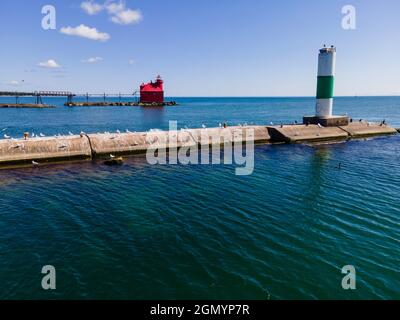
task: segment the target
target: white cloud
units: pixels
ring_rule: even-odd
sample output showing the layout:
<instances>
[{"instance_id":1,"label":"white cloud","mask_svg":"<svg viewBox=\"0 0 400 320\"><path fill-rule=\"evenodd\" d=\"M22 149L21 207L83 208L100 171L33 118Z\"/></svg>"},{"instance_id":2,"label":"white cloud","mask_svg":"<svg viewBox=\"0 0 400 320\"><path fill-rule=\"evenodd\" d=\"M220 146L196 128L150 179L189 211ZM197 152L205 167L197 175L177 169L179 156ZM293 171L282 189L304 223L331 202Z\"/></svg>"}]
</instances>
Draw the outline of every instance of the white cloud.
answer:
<instances>
[{"instance_id":1,"label":"white cloud","mask_svg":"<svg viewBox=\"0 0 400 320\"><path fill-rule=\"evenodd\" d=\"M99 57L90 57L90 58L83 60L82 61L82 62L87 63L88 63L92 64L97 63L103 60L103 58Z\"/></svg>"},{"instance_id":2,"label":"white cloud","mask_svg":"<svg viewBox=\"0 0 400 320\"><path fill-rule=\"evenodd\" d=\"M91 28L85 25L82 24L74 28L72 27L65 27L61 28L60 32L67 35L76 36L85 38L97 41L102 41L104 42L110 39L110 35L106 33L99 32L96 28Z\"/></svg>"},{"instance_id":3,"label":"white cloud","mask_svg":"<svg viewBox=\"0 0 400 320\"><path fill-rule=\"evenodd\" d=\"M20 84L20 82L16 80L13 80L9 82L8 81L7 85L14 86L19 86Z\"/></svg>"},{"instance_id":4,"label":"white cloud","mask_svg":"<svg viewBox=\"0 0 400 320\"><path fill-rule=\"evenodd\" d=\"M104 6L100 4L96 3L92 1L85 1L81 3L81 7L87 14L91 15L95 15L102 11L104 8Z\"/></svg>"},{"instance_id":5,"label":"white cloud","mask_svg":"<svg viewBox=\"0 0 400 320\"><path fill-rule=\"evenodd\" d=\"M127 10L122 10L117 12L110 18L112 22L116 23L117 24L125 25L139 23L142 19L142 15L140 11L139 10L125 9Z\"/></svg>"},{"instance_id":6,"label":"white cloud","mask_svg":"<svg viewBox=\"0 0 400 320\"><path fill-rule=\"evenodd\" d=\"M124 10L125 10L125 2L124 4L121 0L119 3L112 2L105 5L105 7L107 10L109 14L115 14Z\"/></svg>"},{"instance_id":7,"label":"white cloud","mask_svg":"<svg viewBox=\"0 0 400 320\"><path fill-rule=\"evenodd\" d=\"M53 69L58 68L60 68L60 66L55 60L51 59L48 60L44 62L41 62L38 64L40 67Z\"/></svg>"},{"instance_id":8,"label":"white cloud","mask_svg":"<svg viewBox=\"0 0 400 320\"><path fill-rule=\"evenodd\" d=\"M87 14L92 15L97 14L105 9L110 17L111 21L117 24L126 25L138 23L143 19L142 14L140 10L135 10L127 8L125 1L120 1L118 2L114 0L108 0L103 4L99 4L91 0L89 1L85 1L81 3L81 7Z\"/></svg>"}]
</instances>

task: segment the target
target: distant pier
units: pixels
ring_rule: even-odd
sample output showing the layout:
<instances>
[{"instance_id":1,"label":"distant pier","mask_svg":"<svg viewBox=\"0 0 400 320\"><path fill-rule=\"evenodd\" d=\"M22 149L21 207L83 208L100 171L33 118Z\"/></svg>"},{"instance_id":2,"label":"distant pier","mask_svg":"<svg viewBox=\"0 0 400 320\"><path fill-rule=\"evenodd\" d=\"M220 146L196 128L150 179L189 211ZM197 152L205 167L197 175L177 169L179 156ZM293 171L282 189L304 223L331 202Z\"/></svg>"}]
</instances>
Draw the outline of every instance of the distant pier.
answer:
<instances>
[{"instance_id":1,"label":"distant pier","mask_svg":"<svg viewBox=\"0 0 400 320\"><path fill-rule=\"evenodd\" d=\"M90 107L123 106L128 107L132 106L153 107L174 106L178 104L174 101L154 102L140 102L137 96L137 90L131 94L122 94L124 93L110 94L105 93L99 94L94 94L84 93L80 94L67 91L39 91L29 92L7 91L0 91L0 97L14 97L16 101L7 103L1 103L0 108L54 108L55 106L43 103L44 97L66 97L67 99L63 106L74 107ZM20 103L20 97L32 97L35 99L34 103ZM75 97L79 97L81 101L73 101ZM133 101L123 101L130 97L131 97ZM95 99L95 101L90 101L91 99Z\"/></svg>"},{"instance_id":2,"label":"distant pier","mask_svg":"<svg viewBox=\"0 0 400 320\"><path fill-rule=\"evenodd\" d=\"M134 106L153 107L174 106L178 104L174 101L170 101L161 103L152 103L130 102L119 102L111 101L105 102L100 101L96 102L68 102L64 104L65 106L72 107L96 107L117 106L127 106L125 107Z\"/></svg>"}]
</instances>

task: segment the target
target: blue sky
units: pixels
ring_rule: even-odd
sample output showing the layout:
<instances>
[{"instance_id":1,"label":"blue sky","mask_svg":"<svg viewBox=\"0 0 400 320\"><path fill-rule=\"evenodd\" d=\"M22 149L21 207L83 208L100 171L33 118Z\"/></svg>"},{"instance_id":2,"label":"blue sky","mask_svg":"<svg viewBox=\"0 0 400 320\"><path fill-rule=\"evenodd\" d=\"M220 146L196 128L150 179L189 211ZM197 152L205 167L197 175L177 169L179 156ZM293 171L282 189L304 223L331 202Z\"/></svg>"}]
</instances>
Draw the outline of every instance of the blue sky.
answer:
<instances>
[{"instance_id":1,"label":"blue sky","mask_svg":"<svg viewBox=\"0 0 400 320\"><path fill-rule=\"evenodd\" d=\"M82 1L44 0L0 0L0 17L1 61L0 84L2 90L70 90L76 92L124 92L129 93L138 88L141 82L153 79L159 73L166 80L166 94L170 96L313 96L315 92L318 50L324 43L337 45L337 58L336 95L400 95L400 0L367 1L271 0L126 0L119 9L112 10L107 6L120 1L94 0L103 10L92 16L81 8ZM108 34L109 39L95 40L61 33L62 28L74 28L80 25L95 29L101 34ZM341 8L349 4L356 8L356 30L344 30L341 25L342 17ZM43 16L41 12L43 5L53 5L56 9L56 30L43 30L41 26ZM40 63L57 68L42 67Z\"/></svg>"}]
</instances>

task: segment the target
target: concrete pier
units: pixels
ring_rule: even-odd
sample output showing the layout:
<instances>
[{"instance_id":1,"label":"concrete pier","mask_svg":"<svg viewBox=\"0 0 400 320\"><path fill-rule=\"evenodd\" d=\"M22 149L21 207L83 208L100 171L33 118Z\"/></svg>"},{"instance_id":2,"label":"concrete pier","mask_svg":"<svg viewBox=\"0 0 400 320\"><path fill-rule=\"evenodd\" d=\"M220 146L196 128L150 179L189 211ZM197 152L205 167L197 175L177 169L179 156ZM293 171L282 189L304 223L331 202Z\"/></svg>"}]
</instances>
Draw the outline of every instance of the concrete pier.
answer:
<instances>
[{"instance_id":1,"label":"concrete pier","mask_svg":"<svg viewBox=\"0 0 400 320\"><path fill-rule=\"evenodd\" d=\"M162 149L232 143L251 141L255 143L302 143L325 142L354 139L365 137L393 134L397 133L396 129L382 123L356 122L347 126L329 127L324 127L316 125L251 126L242 127L238 126L214 128L192 129L173 131L155 131L132 133L83 134L71 136L35 138L7 139L0 139L0 168L23 165L34 166L49 162L54 162L80 160L88 160L107 157L111 154L116 155L145 154L148 149Z\"/></svg>"},{"instance_id":2,"label":"concrete pier","mask_svg":"<svg viewBox=\"0 0 400 320\"><path fill-rule=\"evenodd\" d=\"M0 167L12 165L33 165L32 161L40 163L91 159L92 155L91 148L87 137L78 135L76 136L55 137L37 138L17 139L6 139L0 140Z\"/></svg>"}]
</instances>

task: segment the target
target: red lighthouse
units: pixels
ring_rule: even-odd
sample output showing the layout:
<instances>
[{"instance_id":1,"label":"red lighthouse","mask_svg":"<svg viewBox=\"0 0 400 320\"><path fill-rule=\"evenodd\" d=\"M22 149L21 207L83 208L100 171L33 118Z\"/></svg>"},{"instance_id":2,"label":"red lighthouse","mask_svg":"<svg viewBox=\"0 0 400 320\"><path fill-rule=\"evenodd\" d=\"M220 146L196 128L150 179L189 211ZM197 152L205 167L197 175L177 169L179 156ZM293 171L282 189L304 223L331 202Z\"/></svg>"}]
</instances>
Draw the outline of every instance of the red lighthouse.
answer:
<instances>
[{"instance_id":1,"label":"red lighthouse","mask_svg":"<svg viewBox=\"0 0 400 320\"><path fill-rule=\"evenodd\" d=\"M155 82L152 81L146 84L143 83L140 87L140 103L155 103L160 104L164 103L164 98L163 81L160 76L161 75L158 75Z\"/></svg>"}]
</instances>

